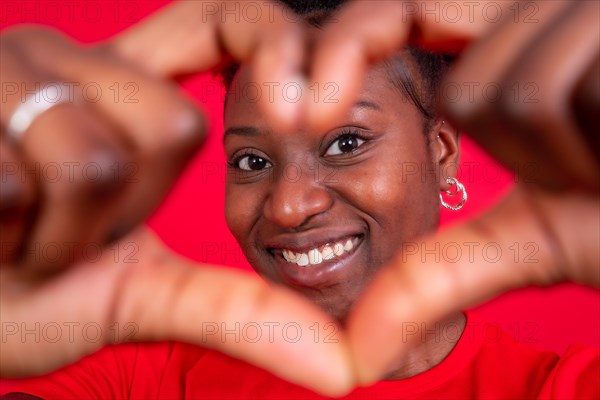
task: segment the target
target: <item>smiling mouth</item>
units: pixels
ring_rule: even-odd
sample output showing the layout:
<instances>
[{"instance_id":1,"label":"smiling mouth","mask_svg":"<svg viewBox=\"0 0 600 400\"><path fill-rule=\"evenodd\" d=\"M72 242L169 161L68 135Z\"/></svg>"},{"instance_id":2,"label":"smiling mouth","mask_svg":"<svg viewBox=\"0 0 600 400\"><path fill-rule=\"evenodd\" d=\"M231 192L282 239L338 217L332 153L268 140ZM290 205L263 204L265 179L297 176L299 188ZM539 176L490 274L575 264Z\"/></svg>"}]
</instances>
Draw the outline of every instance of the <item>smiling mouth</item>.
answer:
<instances>
[{"instance_id":1,"label":"smiling mouth","mask_svg":"<svg viewBox=\"0 0 600 400\"><path fill-rule=\"evenodd\" d=\"M331 242L326 243L303 251L299 250L285 249L277 249L276 252L281 254L282 258L288 263L295 264L301 267L309 268L315 265L318 265L324 262L335 262L352 254L360 243L362 235L355 235L346 238Z\"/></svg>"}]
</instances>

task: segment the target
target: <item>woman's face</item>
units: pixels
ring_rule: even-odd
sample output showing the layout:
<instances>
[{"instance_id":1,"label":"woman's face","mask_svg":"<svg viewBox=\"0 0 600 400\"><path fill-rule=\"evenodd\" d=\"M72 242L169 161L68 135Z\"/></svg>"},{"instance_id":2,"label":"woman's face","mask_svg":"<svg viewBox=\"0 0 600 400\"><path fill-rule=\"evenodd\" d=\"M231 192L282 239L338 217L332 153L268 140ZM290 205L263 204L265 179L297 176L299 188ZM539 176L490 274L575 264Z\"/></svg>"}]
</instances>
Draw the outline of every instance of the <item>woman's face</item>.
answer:
<instances>
[{"instance_id":1,"label":"woman's face","mask_svg":"<svg viewBox=\"0 0 600 400\"><path fill-rule=\"evenodd\" d=\"M292 134L275 131L254 102L240 95L250 82L247 68L241 68L232 84L238 94L230 95L226 105L224 147L230 164L226 188L226 219L229 227L254 269L267 280L288 286L320 306L338 320L344 320L351 306L380 267L407 243L436 228L439 219L440 161L446 162L457 155L451 153L456 140L448 145L448 134L437 139L440 123L428 133L430 144L424 132L423 118L415 106L408 102L390 82L385 67L376 66L367 74L362 91L354 107L327 132L298 131Z\"/></svg>"}]
</instances>

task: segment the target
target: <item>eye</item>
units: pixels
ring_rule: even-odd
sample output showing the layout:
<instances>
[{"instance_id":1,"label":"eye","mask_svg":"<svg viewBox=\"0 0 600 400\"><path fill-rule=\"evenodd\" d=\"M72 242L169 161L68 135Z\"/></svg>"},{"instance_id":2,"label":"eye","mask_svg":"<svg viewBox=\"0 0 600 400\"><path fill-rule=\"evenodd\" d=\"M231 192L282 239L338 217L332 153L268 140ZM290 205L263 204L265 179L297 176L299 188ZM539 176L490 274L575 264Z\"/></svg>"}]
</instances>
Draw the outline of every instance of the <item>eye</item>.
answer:
<instances>
[{"instance_id":1,"label":"eye","mask_svg":"<svg viewBox=\"0 0 600 400\"><path fill-rule=\"evenodd\" d=\"M330 155L328 156L337 155L351 153L361 146L365 141L357 136L356 134L344 134L333 142L326 151L325 155Z\"/></svg>"},{"instance_id":2,"label":"eye","mask_svg":"<svg viewBox=\"0 0 600 400\"><path fill-rule=\"evenodd\" d=\"M252 154L248 154L239 157L233 162L234 166L242 170L247 171L259 171L271 167L271 163L264 158L257 155Z\"/></svg>"}]
</instances>

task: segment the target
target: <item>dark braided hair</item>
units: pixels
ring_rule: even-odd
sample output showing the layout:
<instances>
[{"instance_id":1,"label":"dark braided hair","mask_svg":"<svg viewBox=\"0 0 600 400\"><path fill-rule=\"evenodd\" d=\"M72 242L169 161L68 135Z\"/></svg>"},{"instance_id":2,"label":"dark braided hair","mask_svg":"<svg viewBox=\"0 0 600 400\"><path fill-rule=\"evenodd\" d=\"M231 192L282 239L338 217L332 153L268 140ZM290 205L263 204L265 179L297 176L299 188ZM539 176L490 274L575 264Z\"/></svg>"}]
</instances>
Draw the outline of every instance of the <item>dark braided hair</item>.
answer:
<instances>
[{"instance_id":1,"label":"dark braided hair","mask_svg":"<svg viewBox=\"0 0 600 400\"><path fill-rule=\"evenodd\" d=\"M419 47L408 46L397 54L384 61L390 81L408 101L418 109L424 118L424 130L427 134L437 117L437 90L445 74L454 60L454 55L432 52ZM304 19L309 25L319 28L328 21L339 8L344 4L347 0L278 0ZM239 64L231 64L221 70L220 74L228 90L238 69Z\"/></svg>"}]
</instances>

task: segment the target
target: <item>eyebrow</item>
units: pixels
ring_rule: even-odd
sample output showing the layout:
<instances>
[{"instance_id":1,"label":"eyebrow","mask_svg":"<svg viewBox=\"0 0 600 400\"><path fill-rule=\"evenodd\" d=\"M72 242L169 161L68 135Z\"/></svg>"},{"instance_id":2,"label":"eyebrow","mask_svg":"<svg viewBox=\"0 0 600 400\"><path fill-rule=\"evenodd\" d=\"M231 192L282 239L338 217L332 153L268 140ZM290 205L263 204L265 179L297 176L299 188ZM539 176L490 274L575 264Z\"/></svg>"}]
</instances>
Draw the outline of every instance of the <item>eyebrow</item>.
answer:
<instances>
[{"instance_id":1,"label":"eyebrow","mask_svg":"<svg viewBox=\"0 0 600 400\"><path fill-rule=\"evenodd\" d=\"M381 111L381 107L376 103L366 100L361 100L354 104L352 108L362 108L371 109L377 111Z\"/></svg>"},{"instance_id":2,"label":"eyebrow","mask_svg":"<svg viewBox=\"0 0 600 400\"><path fill-rule=\"evenodd\" d=\"M235 135L249 137L254 137L260 135L260 130L254 127L248 126L243 126L239 127L232 127L225 130L223 137L223 143L228 136ZM352 106L352 108L369 109L377 111L381 111L381 107L376 103L366 100L360 100Z\"/></svg>"},{"instance_id":3,"label":"eyebrow","mask_svg":"<svg viewBox=\"0 0 600 400\"><path fill-rule=\"evenodd\" d=\"M243 126L241 127L236 127L228 128L224 133L223 137L223 141L225 141L228 136L232 135L247 136L245 137L252 136L256 136L260 134L260 131L256 128L248 126Z\"/></svg>"}]
</instances>

